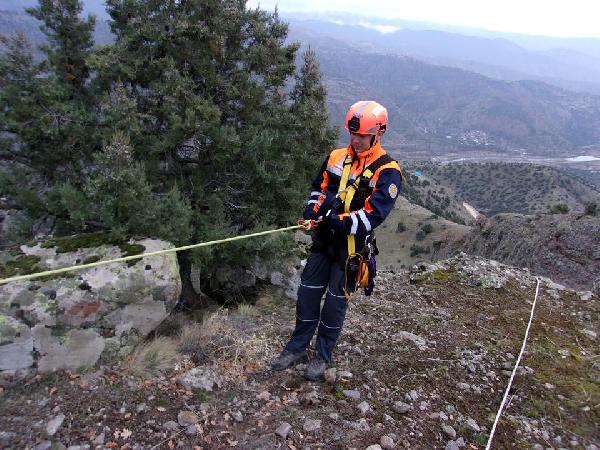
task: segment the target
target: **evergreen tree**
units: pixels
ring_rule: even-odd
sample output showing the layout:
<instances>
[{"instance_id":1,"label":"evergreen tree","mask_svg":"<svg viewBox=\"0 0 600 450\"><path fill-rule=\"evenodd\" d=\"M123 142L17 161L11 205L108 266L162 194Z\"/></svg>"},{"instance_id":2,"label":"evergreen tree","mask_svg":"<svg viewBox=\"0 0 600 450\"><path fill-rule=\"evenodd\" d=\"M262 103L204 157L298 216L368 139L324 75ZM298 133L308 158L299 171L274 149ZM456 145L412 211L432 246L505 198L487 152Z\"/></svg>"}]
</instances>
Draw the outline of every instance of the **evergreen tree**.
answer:
<instances>
[{"instance_id":1,"label":"evergreen tree","mask_svg":"<svg viewBox=\"0 0 600 450\"><path fill-rule=\"evenodd\" d=\"M286 46L287 27L276 14L246 9L244 1L191 0L186 2L138 0L107 0L108 11L113 19L111 26L117 38L114 46L101 49L92 63L98 74L97 83L107 89L119 84L132 97L137 117L143 131L132 140L136 157L145 159L149 178L166 187L176 183L194 208L194 240L212 239L270 225L286 225L299 214L309 181L322 159L322 154L333 145L332 133L327 124L325 99L313 53L295 80L303 83L292 97L286 90L286 83L295 73L296 44ZM249 241L213 254L203 253L203 262L218 266L229 261L248 262L257 250L268 250L262 242ZM310 108L315 108L322 119L310 121ZM112 129L115 123L107 122L106 127Z\"/></svg>"},{"instance_id":2,"label":"evergreen tree","mask_svg":"<svg viewBox=\"0 0 600 450\"><path fill-rule=\"evenodd\" d=\"M86 62L86 57L93 46L93 32L95 25L95 17L89 16L85 21L81 19L82 5L80 0L39 0L39 5L34 8L27 8L27 12L37 19L43 22L41 29L48 38L49 44L41 47L47 56L47 61L53 72L60 82L72 87L77 94L86 96L86 83L89 77L89 69Z\"/></svg>"},{"instance_id":3,"label":"evergreen tree","mask_svg":"<svg viewBox=\"0 0 600 450\"><path fill-rule=\"evenodd\" d=\"M149 236L159 236L176 244L186 244L191 234L190 225L191 209L175 187L165 194L152 192L152 185L147 179L143 163L133 160L132 151L128 137L121 132L116 132L113 138L102 150L95 155L94 162L87 179L80 191L69 184L61 184L56 187L49 203L56 218L69 218L68 223L59 224L66 228L85 229L88 224L97 224L124 238L134 235Z\"/></svg>"},{"instance_id":4,"label":"evergreen tree","mask_svg":"<svg viewBox=\"0 0 600 450\"><path fill-rule=\"evenodd\" d=\"M294 191L305 195L306 181L312 179L325 157L335 144L338 136L336 128L329 125L329 120L326 101L327 92L323 84L318 62L315 52L310 48L303 53L302 65L299 72L296 76L294 88L290 94L293 102L292 109L295 134L293 141L297 143L296 171L300 176L296 179L300 184L294 187Z\"/></svg>"},{"instance_id":5,"label":"evergreen tree","mask_svg":"<svg viewBox=\"0 0 600 450\"><path fill-rule=\"evenodd\" d=\"M15 139L4 148L32 174L27 180L5 173L0 179L4 192L28 202L45 214L56 218L55 234L108 228L124 235L144 235L168 239L179 244L203 241L286 224L299 216L311 180L326 154L334 145L336 134L328 124L325 93L314 52L306 52L296 73L297 44L286 44L287 26L275 13L246 8L244 0L106 0L116 43L92 50L93 19L82 20L80 0L39 0L39 6L29 12L42 21L48 38L47 61L36 65L22 40L11 41L7 55L0 58L0 98L7 106L0 112L1 128ZM225 264L248 265L258 255L269 255L287 248L288 234L274 238L251 240L195 253L192 258L202 264L207 283L215 269ZM32 176L39 178L38 188L30 189Z\"/></svg>"},{"instance_id":6,"label":"evergreen tree","mask_svg":"<svg viewBox=\"0 0 600 450\"><path fill-rule=\"evenodd\" d=\"M14 137L13 142L5 142L4 147L15 161L24 164L40 175L42 183L53 183L55 179L81 180L95 150L100 147L97 137L95 103L86 86L89 76L89 71L85 62L92 45L93 18L83 21L79 18L81 3L77 0L40 0L39 7L27 10L35 17L43 21L42 28L50 43L41 47L48 57L41 63L35 63L24 37L2 38L2 44L7 47L7 52L0 60L0 103L5 106L0 110L0 133Z\"/></svg>"}]
</instances>

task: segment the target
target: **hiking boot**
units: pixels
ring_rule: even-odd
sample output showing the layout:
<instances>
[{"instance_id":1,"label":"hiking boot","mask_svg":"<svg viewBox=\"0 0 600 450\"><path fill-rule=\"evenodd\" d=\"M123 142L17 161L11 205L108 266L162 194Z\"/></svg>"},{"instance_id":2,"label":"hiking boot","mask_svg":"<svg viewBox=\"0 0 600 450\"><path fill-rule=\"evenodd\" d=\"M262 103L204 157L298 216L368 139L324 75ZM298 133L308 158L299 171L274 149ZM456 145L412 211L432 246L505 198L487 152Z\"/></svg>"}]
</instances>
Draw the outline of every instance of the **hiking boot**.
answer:
<instances>
[{"instance_id":1,"label":"hiking boot","mask_svg":"<svg viewBox=\"0 0 600 450\"><path fill-rule=\"evenodd\" d=\"M313 381L318 381L323 379L323 375L326 369L328 364L321 356L317 354L315 358L311 360L306 369L305 374L305 379Z\"/></svg>"},{"instance_id":2,"label":"hiking boot","mask_svg":"<svg viewBox=\"0 0 600 450\"><path fill-rule=\"evenodd\" d=\"M294 353L286 350L284 350L277 358L272 361L271 366L272 369L278 371L286 369L294 365L307 362L308 358L306 351L298 353Z\"/></svg>"}]
</instances>

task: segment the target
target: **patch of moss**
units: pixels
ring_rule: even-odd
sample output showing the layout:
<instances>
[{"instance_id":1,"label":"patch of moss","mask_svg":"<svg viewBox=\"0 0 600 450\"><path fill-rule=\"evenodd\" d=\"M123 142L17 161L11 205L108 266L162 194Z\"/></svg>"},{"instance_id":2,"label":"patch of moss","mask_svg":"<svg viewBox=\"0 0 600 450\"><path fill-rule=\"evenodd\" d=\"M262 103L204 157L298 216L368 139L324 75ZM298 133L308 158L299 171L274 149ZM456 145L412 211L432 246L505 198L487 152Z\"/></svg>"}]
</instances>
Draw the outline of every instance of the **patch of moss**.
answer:
<instances>
[{"instance_id":1,"label":"patch of moss","mask_svg":"<svg viewBox=\"0 0 600 450\"><path fill-rule=\"evenodd\" d=\"M488 435L485 433L478 433L474 435L474 442L478 445L484 447L486 446L488 439Z\"/></svg>"},{"instance_id":2,"label":"patch of moss","mask_svg":"<svg viewBox=\"0 0 600 450\"><path fill-rule=\"evenodd\" d=\"M201 403L203 403L207 402L211 399L212 395L212 393L203 389L193 389L193 395L195 400Z\"/></svg>"},{"instance_id":3,"label":"patch of moss","mask_svg":"<svg viewBox=\"0 0 600 450\"><path fill-rule=\"evenodd\" d=\"M41 270L37 264L40 262L41 258L37 256L31 255L21 255L15 259L7 262L6 264L0 266L0 274L4 277L10 277L20 275L25 275L34 273Z\"/></svg>"},{"instance_id":4,"label":"patch of moss","mask_svg":"<svg viewBox=\"0 0 600 450\"><path fill-rule=\"evenodd\" d=\"M49 300L45 305L45 311L49 313L55 315L59 312L60 308L59 307L58 301L55 299L51 300Z\"/></svg>"},{"instance_id":5,"label":"patch of moss","mask_svg":"<svg viewBox=\"0 0 600 450\"><path fill-rule=\"evenodd\" d=\"M122 252L123 252L123 256L131 256L139 254L144 252L146 247L140 244L134 244L122 243L118 245Z\"/></svg>"},{"instance_id":6,"label":"patch of moss","mask_svg":"<svg viewBox=\"0 0 600 450\"><path fill-rule=\"evenodd\" d=\"M69 278L73 278L77 276L76 272L72 271L68 271L70 272L65 272L57 274L48 275L37 278L38 281L44 282L57 279Z\"/></svg>"},{"instance_id":7,"label":"patch of moss","mask_svg":"<svg viewBox=\"0 0 600 450\"><path fill-rule=\"evenodd\" d=\"M425 274L417 276L416 281L417 284L438 284L456 281L460 280L460 276L456 271L450 270L439 269L432 272Z\"/></svg>"},{"instance_id":8,"label":"patch of moss","mask_svg":"<svg viewBox=\"0 0 600 450\"><path fill-rule=\"evenodd\" d=\"M535 398L531 398L524 407L524 411L526 416L532 419L536 419L548 416L551 413L555 413L554 409L550 409L551 405L547 402L543 400Z\"/></svg>"},{"instance_id":9,"label":"patch of moss","mask_svg":"<svg viewBox=\"0 0 600 450\"><path fill-rule=\"evenodd\" d=\"M58 325L56 326L51 327L51 336L60 338L62 337L64 338L68 332L69 331L67 327L65 326Z\"/></svg>"},{"instance_id":10,"label":"patch of moss","mask_svg":"<svg viewBox=\"0 0 600 450\"><path fill-rule=\"evenodd\" d=\"M334 397L338 400L346 400L347 398L343 391L342 387L336 385L334 393Z\"/></svg>"},{"instance_id":11,"label":"patch of moss","mask_svg":"<svg viewBox=\"0 0 600 450\"><path fill-rule=\"evenodd\" d=\"M597 431L596 425L600 419L600 386L598 382L600 374L594 364L594 355L598 353L599 348L597 344L587 344L587 354L582 353L583 349L578 341L577 330L569 320L570 314L558 315L542 306L537 313L537 324L532 333L539 338L531 342L531 353L527 363L534 371L532 379L538 387L548 382L555 386L552 390L540 389L524 401L523 408L525 414L533 418L542 418L562 422L563 426L574 433L590 439ZM598 308L593 304L585 304L591 314ZM558 351L568 351L567 357L558 357ZM566 301L564 306L575 305L582 307L574 302ZM559 401L559 394L566 398Z\"/></svg>"},{"instance_id":12,"label":"patch of moss","mask_svg":"<svg viewBox=\"0 0 600 450\"><path fill-rule=\"evenodd\" d=\"M122 244L123 239L117 235L113 233L102 231L103 232L86 233L73 236L57 238L49 240L42 244L42 248L56 248L57 253L66 253L74 251L81 248L89 248L98 247L104 245L117 245Z\"/></svg>"},{"instance_id":13,"label":"patch of moss","mask_svg":"<svg viewBox=\"0 0 600 450\"><path fill-rule=\"evenodd\" d=\"M119 247L123 253L124 257L137 255L143 253L145 250L145 246L139 244L135 244L121 243ZM139 262L141 258L139 259L133 259L127 262L128 267L132 266Z\"/></svg>"},{"instance_id":14,"label":"patch of moss","mask_svg":"<svg viewBox=\"0 0 600 450\"><path fill-rule=\"evenodd\" d=\"M81 264L90 264L98 261L102 258L100 256L96 255L91 255L84 259L83 263Z\"/></svg>"}]
</instances>

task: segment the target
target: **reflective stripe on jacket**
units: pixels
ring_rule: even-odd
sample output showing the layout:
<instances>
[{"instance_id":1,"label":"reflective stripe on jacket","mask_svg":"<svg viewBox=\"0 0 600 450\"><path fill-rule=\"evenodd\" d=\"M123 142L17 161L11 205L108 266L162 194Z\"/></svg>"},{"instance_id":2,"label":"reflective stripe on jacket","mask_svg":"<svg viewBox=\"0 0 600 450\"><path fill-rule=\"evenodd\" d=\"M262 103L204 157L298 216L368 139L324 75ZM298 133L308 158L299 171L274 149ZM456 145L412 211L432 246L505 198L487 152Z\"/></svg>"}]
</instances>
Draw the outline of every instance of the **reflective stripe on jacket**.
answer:
<instances>
[{"instance_id":1,"label":"reflective stripe on jacket","mask_svg":"<svg viewBox=\"0 0 600 450\"><path fill-rule=\"evenodd\" d=\"M340 224L333 223L333 230L344 234L365 235L382 223L392 209L400 191L403 180L400 165L393 160L377 168L370 180L362 177L358 188L355 193L350 206L350 213L344 213L343 208L335 212ZM386 153L378 143L370 149L357 155L351 147L333 150L324 162L318 175L313 182L310 196L304 214L305 218L315 218L325 214L338 191L346 156L350 153L354 159L351 169L348 184L352 183L367 168Z\"/></svg>"}]
</instances>

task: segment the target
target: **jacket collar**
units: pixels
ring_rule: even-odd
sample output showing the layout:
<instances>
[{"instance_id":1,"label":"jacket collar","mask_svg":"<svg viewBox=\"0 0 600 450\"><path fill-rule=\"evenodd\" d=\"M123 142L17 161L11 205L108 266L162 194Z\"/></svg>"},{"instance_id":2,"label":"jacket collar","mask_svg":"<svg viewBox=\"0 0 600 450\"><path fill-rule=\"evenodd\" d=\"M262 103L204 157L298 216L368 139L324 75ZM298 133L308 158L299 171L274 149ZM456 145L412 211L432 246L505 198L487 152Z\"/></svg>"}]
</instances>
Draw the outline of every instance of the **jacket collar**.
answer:
<instances>
[{"instance_id":1,"label":"jacket collar","mask_svg":"<svg viewBox=\"0 0 600 450\"><path fill-rule=\"evenodd\" d=\"M353 148L349 144L348 151L353 157L353 159L358 159L360 160L367 159L382 152L381 144L379 140L369 149L365 151L360 153L356 153Z\"/></svg>"}]
</instances>

